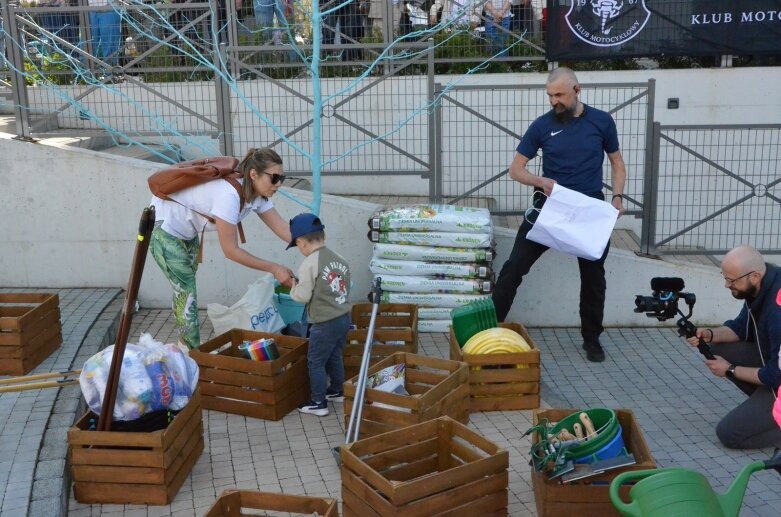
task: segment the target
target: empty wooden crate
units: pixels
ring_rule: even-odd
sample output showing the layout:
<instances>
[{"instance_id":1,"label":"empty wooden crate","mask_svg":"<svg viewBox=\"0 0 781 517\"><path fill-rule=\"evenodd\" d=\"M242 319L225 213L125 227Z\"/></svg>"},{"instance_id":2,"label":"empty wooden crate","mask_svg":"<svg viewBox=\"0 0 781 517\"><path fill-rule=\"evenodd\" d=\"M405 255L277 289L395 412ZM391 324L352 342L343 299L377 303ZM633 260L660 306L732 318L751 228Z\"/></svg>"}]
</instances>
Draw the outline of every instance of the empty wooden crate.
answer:
<instances>
[{"instance_id":1,"label":"empty wooden crate","mask_svg":"<svg viewBox=\"0 0 781 517\"><path fill-rule=\"evenodd\" d=\"M450 360L426 357L404 352L398 352L381 360L369 369L369 376L387 367L401 364L405 364L405 379L404 386L409 395L384 392L377 389L366 389L365 396L366 404L363 409L360 430L361 436L371 436L445 416L449 416L461 422L469 422L469 399L468 370L466 364ZM349 417L354 405L357 377L344 383L345 401L345 422L349 422Z\"/></svg>"},{"instance_id":2,"label":"empty wooden crate","mask_svg":"<svg viewBox=\"0 0 781 517\"><path fill-rule=\"evenodd\" d=\"M62 344L60 316L58 295L49 293L0 293L0 375L23 375L29 373Z\"/></svg>"},{"instance_id":3,"label":"empty wooden crate","mask_svg":"<svg viewBox=\"0 0 781 517\"><path fill-rule=\"evenodd\" d=\"M306 357L308 346L308 339L237 329L233 329L203 344L199 348L190 351L190 355L200 367L199 385L203 398L203 407L207 409L278 421L309 397L309 381ZM273 338L280 354L278 360L258 361L250 359L238 348L244 341L258 340L262 338Z\"/></svg>"},{"instance_id":4,"label":"empty wooden crate","mask_svg":"<svg viewBox=\"0 0 781 517\"><path fill-rule=\"evenodd\" d=\"M450 359L465 362L469 365L470 407L472 412L483 411L497 411L539 408L540 402L540 352L523 325L512 322L500 323L500 327L511 329L521 335L531 348L529 352L486 354L464 354L459 346L452 328L450 335Z\"/></svg>"},{"instance_id":5,"label":"empty wooden crate","mask_svg":"<svg viewBox=\"0 0 781 517\"><path fill-rule=\"evenodd\" d=\"M448 417L441 418L357 441L340 448L341 461L343 515L363 517L430 517L442 515L455 516L507 516L509 453L462 424Z\"/></svg>"},{"instance_id":6,"label":"empty wooden crate","mask_svg":"<svg viewBox=\"0 0 781 517\"><path fill-rule=\"evenodd\" d=\"M376 318L373 339L374 344L371 351L370 365L396 352L418 353L418 327L417 304L380 304ZM353 305L351 317L352 322L357 328L348 332L347 342L343 353L345 373L345 378L350 379L358 374L369 327L373 305L369 303L362 303Z\"/></svg>"},{"instance_id":7,"label":"empty wooden crate","mask_svg":"<svg viewBox=\"0 0 781 517\"><path fill-rule=\"evenodd\" d=\"M267 514L258 512L255 510L279 512L283 512L287 515L315 515L321 517L338 517L337 503L334 499L243 490L230 489L223 492L203 517L243 517L247 516L262 517Z\"/></svg>"},{"instance_id":8,"label":"empty wooden crate","mask_svg":"<svg viewBox=\"0 0 781 517\"><path fill-rule=\"evenodd\" d=\"M90 504L133 504L166 505L172 501L204 449L201 397L197 389L190 401L174 418L167 428L152 432L91 431L91 419L98 420L92 413L85 414L68 432L69 453L76 501Z\"/></svg>"}]
</instances>

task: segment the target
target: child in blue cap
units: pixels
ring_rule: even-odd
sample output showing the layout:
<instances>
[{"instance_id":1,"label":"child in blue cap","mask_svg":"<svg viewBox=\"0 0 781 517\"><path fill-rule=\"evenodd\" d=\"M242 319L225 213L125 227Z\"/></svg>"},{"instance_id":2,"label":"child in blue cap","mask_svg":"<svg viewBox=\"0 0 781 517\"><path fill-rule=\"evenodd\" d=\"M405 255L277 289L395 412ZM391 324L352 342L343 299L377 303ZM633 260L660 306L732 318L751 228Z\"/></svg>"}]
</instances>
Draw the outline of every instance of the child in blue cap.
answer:
<instances>
[{"instance_id":1,"label":"child in blue cap","mask_svg":"<svg viewBox=\"0 0 781 517\"><path fill-rule=\"evenodd\" d=\"M302 213L290 220L291 241L288 248L295 247L306 257L299 269L290 292L291 298L300 303L305 303L307 320L310 324L308 353L307 357L310 382L311 398L297 407L300 412L322 416L328 415L328 401L343 402L344 367L342 354L350 324L351 305L348 301L350 288L350 269L345 259L325 246L324 226L316 214ZM326 376L331 379L328 387Z\"/></svg>"}]
</instances>

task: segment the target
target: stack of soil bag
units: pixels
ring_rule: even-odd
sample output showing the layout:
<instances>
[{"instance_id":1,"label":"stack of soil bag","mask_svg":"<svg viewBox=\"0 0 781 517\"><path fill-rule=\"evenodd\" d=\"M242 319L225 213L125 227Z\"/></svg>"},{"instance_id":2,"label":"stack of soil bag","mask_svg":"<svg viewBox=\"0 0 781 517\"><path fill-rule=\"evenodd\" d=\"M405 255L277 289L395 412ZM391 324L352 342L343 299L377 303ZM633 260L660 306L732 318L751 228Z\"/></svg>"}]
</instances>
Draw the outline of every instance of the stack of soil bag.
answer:
<instances>
[{"instance_id":1,"label":"stack of soil bag","mask_svg":"<svg viewBox=\"0 0 781 517\"><path fill-rule=\"evenodd\" d=\"M380 277L384 303L410 303L418 305L418 330L422 332L448 332L450 324L450 310L473 301L489 297L493 287L493 273L491 265L494 255L493 229L488 209L442 205L414 205L387 209L376 212L369 221L369 239L375 243L370 268L375 277Z\"/></svg>"}]
</instances>

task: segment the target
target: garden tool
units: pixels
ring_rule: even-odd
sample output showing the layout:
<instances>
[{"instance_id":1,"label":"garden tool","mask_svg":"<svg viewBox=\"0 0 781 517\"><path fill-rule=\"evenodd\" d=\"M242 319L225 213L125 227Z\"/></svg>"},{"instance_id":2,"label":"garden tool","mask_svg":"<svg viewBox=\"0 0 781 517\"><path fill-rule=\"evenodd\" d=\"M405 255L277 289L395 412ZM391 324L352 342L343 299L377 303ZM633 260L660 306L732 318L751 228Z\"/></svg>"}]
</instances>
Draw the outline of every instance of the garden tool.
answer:
<instances>
[{"instance_id":1,"label":"garden tool","mask_svg":"<svg viewBox=\"0 0 781 517\"><path fill-rule=\"evenodd\" d=\"M74 379L64 379L50 380L60 377L67 377L78 376L82 370L67 371L44 373L18 377L13 377L0 380L0 393L24 391L34 389L40 389L54 387L60 387L78 384L79 382L78 378ZM29 382L31 381L40 381L38 382Z\"/></svg>"},{"instance_id":2,"label":"garden tool","mask_svg":"<svg viewBox=\"0 0 781 517\"><path fill-rule=\"evenodd\" d=\"M609 493L612 504L623 516L631 517L738 517L750 475L761 470L774 469L781 474L781 450L777 450L773 457L768 460L752 462L743 468L725 493L719 494L714 491L705 476L694 470L682 468L667 468L625 472L620 474L611 482ZM623 502L619 490L622 484L636 482L629 492L630 503Z\"/></svg>"},{"instance_id":3,"label":"garden tool","mask_svg":"<svg viewBox=\"0 0 781 517\"><path fill-rule=\"evenodd\" d=\"M155 210L153 206L145 208L141 215L135 251L132 263L129 281L118 326L117 335L107 382L97 426L97 431L110 431L113 417L113 410L116 400L116 393L123 359L131 324L133 309L134 309L151 235L155 221Z\"/></svg>"}]
</instances>

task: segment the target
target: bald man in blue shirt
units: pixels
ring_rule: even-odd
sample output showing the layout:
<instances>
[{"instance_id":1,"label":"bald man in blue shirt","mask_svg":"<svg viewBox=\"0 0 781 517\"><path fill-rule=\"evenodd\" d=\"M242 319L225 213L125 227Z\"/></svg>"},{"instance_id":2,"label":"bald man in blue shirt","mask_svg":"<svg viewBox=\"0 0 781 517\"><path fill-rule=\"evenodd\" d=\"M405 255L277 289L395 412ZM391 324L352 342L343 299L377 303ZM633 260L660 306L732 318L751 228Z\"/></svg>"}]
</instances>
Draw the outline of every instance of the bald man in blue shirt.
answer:
<instances>
[{"instance_id":1,"label":"bald man in blue shirt","mask_svg":"<svg viewBox=\"0 0 781 517\"><path fill-rule=\"evenodd\" d=\"M603 200L603 161L606 153L611 164L612 192L611 204L622 214L624 210L622 195L626 178L626 168L620 152L615 122L608 113L584 104L579 100L580 86L572 70L562 67L551 71L546 83L546 89L552 109L532 123L521 139L509 171L509 176L516 181L535 188L534 206L540 209L556 183L594 198ZM602 326L606 286L604 264L609 248L609 243L601 258L595 261L578 258L581 282L580 297L581 332L587 359L593 362L602 362L606 357L598 338L604 330ZM533 226L525 220L519 229L510 257L501 270L492 296L499 321L503 321L509 312L520 284L532 266L548 247L527 239L526 235ZM543 151L542 176L536 175L528 170L527 163Z\"/></svg>"}]
</instances>

